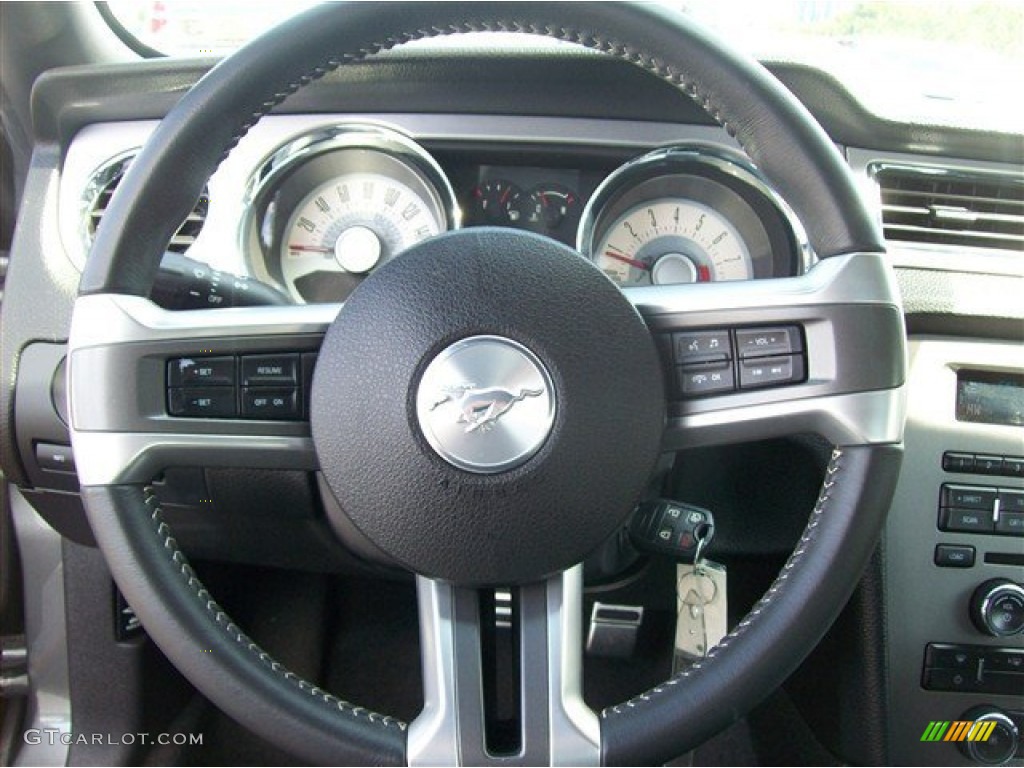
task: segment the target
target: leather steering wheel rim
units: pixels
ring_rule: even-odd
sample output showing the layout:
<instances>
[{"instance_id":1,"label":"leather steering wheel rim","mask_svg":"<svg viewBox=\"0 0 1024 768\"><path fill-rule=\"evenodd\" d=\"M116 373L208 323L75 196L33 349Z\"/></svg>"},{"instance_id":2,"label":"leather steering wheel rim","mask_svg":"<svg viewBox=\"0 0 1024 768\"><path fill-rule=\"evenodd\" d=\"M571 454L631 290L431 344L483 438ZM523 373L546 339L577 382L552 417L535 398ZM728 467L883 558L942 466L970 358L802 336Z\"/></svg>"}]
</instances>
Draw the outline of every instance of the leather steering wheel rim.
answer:
<instances>
[{"instance_id":1,"label":"leather steering wheel rim","mask_svg":"<svg viewBox=\"0 0 1024 768\"><path fill-rule=\"evenodd\" d=\"M674 84L727 129L799 214L818 257L884 250L878 227L865 208L835 147L802 106L762 68L725 48L682 17L653 8L612 4L418 3L354 4L320 6L277 28L220 63L177 104L133 162L107 212L80 284L80 294L148 295L165 244L221 160L253 124L294 91L336 67L419 37L483 30L524 31L570 41L627 60ZM821 494L797 549L765 597L704 662L631 701L601 713L601 761L607 764L661 762L690 748L734 720L784 680L821 637L848 598L880 532L899 466L898 446L837 446ZM83 485L82 494L93 530L115 578L153 638L184 674L229 714L255 730L273 722L275 742L313 763L405 764L406 724L347 703L289 673L259 648L223 612L196 577L151 498L137 485Z\"/></svg>"}]
</instances>

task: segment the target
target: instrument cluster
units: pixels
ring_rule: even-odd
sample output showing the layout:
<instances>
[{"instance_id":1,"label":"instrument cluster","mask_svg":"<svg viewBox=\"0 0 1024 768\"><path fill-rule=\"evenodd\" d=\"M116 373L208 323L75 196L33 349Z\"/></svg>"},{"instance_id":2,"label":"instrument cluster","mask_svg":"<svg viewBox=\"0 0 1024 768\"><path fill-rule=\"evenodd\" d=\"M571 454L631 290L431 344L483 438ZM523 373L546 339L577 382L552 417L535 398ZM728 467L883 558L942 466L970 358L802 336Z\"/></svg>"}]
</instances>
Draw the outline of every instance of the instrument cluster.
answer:
<instances>
[{"instance_id":1,"label":"instrument cluster","mask_svg":"<svg viewBox=\"0 0 1024 768\"><path fill-rule=\"evenodd\" d=\"M282 289L297 303L342 302L368 274L417 242L456 228L480 226L512 227L551 237L577 249L620 286L694 283L790 276L802 270L807 254L806 237L786 204L742 155L712 146L689 145L660 148L620 164L579 162L567 167L567 155L539 163L534 155L510 156L494 163L478 162L472 153L441 149L433 154L407 135L382 124L353 122L299 137L279 148L249 182L242 240L252 275Z\"/></svg>"}]
</instances>

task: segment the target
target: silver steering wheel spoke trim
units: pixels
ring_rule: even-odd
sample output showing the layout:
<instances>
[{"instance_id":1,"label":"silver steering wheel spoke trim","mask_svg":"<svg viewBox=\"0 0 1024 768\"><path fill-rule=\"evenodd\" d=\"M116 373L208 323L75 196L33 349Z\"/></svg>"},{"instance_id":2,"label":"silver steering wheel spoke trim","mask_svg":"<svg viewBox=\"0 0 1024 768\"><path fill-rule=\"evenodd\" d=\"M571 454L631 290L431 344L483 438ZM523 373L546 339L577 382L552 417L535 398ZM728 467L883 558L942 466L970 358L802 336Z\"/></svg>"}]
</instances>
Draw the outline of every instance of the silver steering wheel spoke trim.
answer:
<instances>
[{"instance_id":1,"label":"silver steering wheel spoke trim","mask_svg":"<svg viewBox=\"0 0 1024 768\"><path fill-rule=\"evenodd\" d=\"M584 766L600 764L600 725L596 714L585 705L582 696L582 566L577 565L542 582L519 588L521 669L520 688L521 745L518 755L491 756L486 749L482 670L480 653L481 629L477 591L422 577L417 578L425 706L421 715L409 725L407 756L410 766L511 764Z\"/></svg>"},{"instance_id":2,"label":"silver steering wheel spoke trim","mask_svg":"<svg viewBox=\"0 0 1024 768\"><path fill-rule=\"evenodd\" d=\"M341 305L333 304L195 311L166 311L142 297L100 294L76 300L69 343L69 414L79 476L84 485L147 482L166 465L199 462L207 466L306 469L318 468L307 422L172 418L165 413L165 361L179 356L315 350ZM678 404L667 423L663 443L664 450L739 442L800 432L815 433L837 445L891 444L901 442L905 394L903 353L867 347L879 322L902 325L898 291L883 255L867 253L828 258L800 277L732 283L635 288L624 291L655 334L690 329L782 323L801 324L806 335L807 381L789 386L733 393ZM106 400L96 402L95 392L109 393ZM875 365L861 362L874 353Z\"/></svg>"}]
</instances>

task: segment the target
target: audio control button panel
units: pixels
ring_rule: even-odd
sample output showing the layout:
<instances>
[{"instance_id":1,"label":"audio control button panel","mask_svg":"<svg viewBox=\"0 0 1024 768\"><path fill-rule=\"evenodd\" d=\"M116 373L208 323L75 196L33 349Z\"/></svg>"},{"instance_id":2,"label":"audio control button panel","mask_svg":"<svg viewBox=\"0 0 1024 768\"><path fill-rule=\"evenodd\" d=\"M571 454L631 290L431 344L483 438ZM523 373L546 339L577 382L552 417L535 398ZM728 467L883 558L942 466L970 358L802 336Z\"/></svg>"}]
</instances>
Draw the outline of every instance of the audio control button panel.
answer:
<instances>
[{"instance_id":1,"label":"audio control button panel","mask_svg":"<svg viewBox=\"0 0 1024 768\"><path fill-rule=\"evenodd\" d=\"M944 483L940 490L938 524L940 530L950 532L990 534L1014 536L1024 536L1024 490L989 486L961 485Z\"/></svg>"}]
</instances>

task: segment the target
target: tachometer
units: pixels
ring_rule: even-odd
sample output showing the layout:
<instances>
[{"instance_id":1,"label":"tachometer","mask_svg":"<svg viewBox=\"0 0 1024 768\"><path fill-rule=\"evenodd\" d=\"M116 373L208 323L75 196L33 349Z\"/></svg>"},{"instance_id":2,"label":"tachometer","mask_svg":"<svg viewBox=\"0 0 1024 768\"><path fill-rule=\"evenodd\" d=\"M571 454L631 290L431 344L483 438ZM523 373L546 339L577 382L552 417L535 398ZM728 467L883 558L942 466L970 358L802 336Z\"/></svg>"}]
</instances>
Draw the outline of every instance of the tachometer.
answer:
<instances>
[{"instance_id":1,"label":"tachometer","mask_svg":"<svg viewBox=\"0 0 1024 768\"><path fill-rule=\"evenodd\" d=\"M296 140L276 152L253 183L248 252L258 250L263 257L252 265L256 275L280 284L299 302L343 301L369 273L413 244L458 225L458 211L450 184L437 163L409 137L380 125L353 122Z\"/></svg>"},{"instance_id":2,"label":"tachometer","mask_svg":"<svg viewBox=\"0 0 1024 768\"><path fill-rule=\"evenodd\" d=\"M593 260L610 279L623 286L693 283L789 276L805 269L809 252L800 225L783 201L749 163L729 151L704 146L667 148L653 151L617 169L598 187L584 210L577 238L578 249Z\"/></svg>"},{"instance_id":3,"label":"tachometer","mask_svg":"<svg viewBox=\"0 0 1024 768\"><path fill-rule=\"evenodd\" d=\"M608 227L593 255L594 261L608 276L621 285L684 283L751 279L753 272L749 248L733 224L709 206L679 198L660 198L631 207Z\"/></svg>"}]
</instances>

